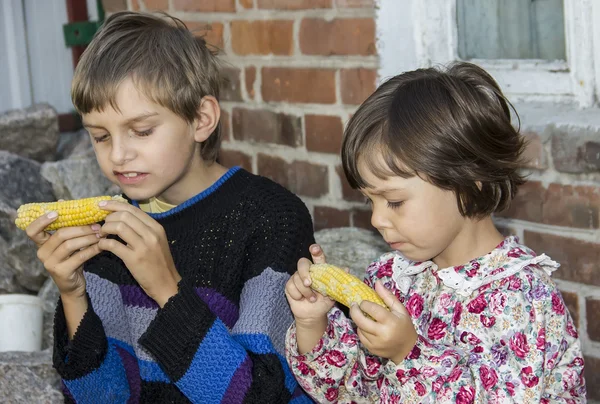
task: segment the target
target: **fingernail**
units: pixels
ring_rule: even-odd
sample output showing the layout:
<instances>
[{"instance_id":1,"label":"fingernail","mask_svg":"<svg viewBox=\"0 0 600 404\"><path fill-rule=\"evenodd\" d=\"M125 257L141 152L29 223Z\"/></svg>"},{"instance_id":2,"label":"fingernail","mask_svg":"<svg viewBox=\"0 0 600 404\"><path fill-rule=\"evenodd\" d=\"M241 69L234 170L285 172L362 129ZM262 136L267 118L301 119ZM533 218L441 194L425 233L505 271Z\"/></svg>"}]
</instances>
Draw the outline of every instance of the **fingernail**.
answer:
<instances>
[{"instance_id":1,"label":"fingernail","mask_svg":"<svg viewBox=\"0 0 600 404\"><path fill-rule=\"evenodd\" d=\"M304 283L304 285L308 287L309 285L310 287L310 280L306 279L305 279L303 283Z\"/></svg>"},{"instance_id":2,"label":"fingernail","mask_svg":"<svg viewBox=\"0 0 600 404\"><path fill-rule=\"evenodd\" d=\"M93 231L97 231L101 229L101 226L98 224L93 224L91 227L91 228Z\"/></svg>"},{"instance_id":3,"label":"fingernail","mask_svg":"<svg viewBox=\"0 0 600 404\"><path fill-rule=\"evenodd\" d=\"M98 239L102 238L103 237L99 234L101 233L95 233L95 234Z\"/></svg>"},{"instance_id":4,"label":"fingernail","mask_svg":"<svg viewBox=\"0 0 600 404\"><path fill-rule=\"evenodd\" d=\"M312 302L315 302L316 301L316 297L315 296L311 296L309 300Z\"/></svg>"},{"instance_id":5,"label":"fingernail","mask_svg":"<svg viewBox=\"0 0 600 404\"><path fill-rule=\"evenodd\" d=\"M101 201L97 204L100 206L105 206L107 205L107 201L103 200L104 201Z\"/></svg>"},{"instance_id":6,"label":"fingernail","mask_svg":"<svg viewBox=\"0 0 600 404\"><path fill-rule=\"evenodd\" d=\"M58 213L54 211L53 211L49 213L48 213L47 217L51 219L58 217Z\"/></svg>"}]
</instances>

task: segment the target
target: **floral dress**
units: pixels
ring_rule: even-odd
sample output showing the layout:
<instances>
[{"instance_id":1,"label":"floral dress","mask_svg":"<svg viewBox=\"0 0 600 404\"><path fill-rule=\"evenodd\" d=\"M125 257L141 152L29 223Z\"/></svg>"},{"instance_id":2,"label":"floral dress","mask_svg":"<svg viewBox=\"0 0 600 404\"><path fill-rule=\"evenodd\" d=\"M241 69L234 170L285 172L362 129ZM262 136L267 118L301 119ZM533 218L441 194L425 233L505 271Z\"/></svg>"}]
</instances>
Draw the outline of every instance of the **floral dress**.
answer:
<instances>
[{"instance_id":1,"label":"floral dress","mask_svg":"<svg viewBox=\"0 0 600 404\"><path fill-rule=\"evenodd\" d=\"M286 337L286 356L293 372L302 387L319 403L574 403L585 402L584 364L578 334L558 289L549 276L559 265L543 254L538 256L530 249L520 244L516 237L508 237L490 253L461 266L440 269L431 261L419 263L410 261L397 252L385 254L368 267L365 282L371 286L379 279L397 296L409 312L418 335L417 343L405 360L397 366L393 361L371 355L359 341L354 324L335 306L328 314L328 328L312 352L298 355L295 324L291 326Z\"/></svg>"}]
</instances>

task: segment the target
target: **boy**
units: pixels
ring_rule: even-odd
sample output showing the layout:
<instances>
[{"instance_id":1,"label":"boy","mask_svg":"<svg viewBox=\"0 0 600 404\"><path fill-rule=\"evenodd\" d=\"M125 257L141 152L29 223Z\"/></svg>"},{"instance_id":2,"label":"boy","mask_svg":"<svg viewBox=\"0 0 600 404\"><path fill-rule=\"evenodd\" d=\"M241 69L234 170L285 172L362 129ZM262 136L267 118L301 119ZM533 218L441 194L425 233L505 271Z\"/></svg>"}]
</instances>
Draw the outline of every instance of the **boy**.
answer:
<instances>
[{"instance_id":1,"label":"boy","mask_svg":"<svg viewBox=\"0 0 600 404\"><path fill-rule=\"evenodd\" d=\"M217 58L209 52L204 41L194 38L181 21L125 11L110 16L88 47L76 69L72 86L72 99L92 139L97 160L104 174L121 188L129 204L113 201L100 206L112 212L102 225L63 228L51 235L42 230L57 217L55 211L35 221L27 229L28 236L38 244L38 255L58 287L61 295L55 318L54 366L62 377L66 402L280 403L309 401L296 383L284 359L284 336L292 318L282 289L299 258L307 254L309 245L314 242L310 215L301 200L277 184L236 167L228 170L216 162L220 142L219 69Z\"/></svg>"}]
</instances>

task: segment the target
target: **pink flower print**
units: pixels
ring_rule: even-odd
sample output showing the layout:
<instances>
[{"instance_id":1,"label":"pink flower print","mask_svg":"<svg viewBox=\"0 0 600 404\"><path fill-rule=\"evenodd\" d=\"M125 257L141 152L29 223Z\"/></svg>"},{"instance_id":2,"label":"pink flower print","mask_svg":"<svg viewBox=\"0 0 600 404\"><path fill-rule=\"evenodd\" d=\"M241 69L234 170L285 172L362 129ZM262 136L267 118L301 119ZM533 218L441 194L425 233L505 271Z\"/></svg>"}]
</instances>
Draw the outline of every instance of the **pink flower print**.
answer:
<instances>
[{"instance_id":1,"label":"pink flower print","mask_svg":"<svg viewBox=\"0 0 600 404\"><path fill-rule=\"evenodd\" d=\"M423 304L424 300L423 300L422 296L418 295L419 294L415 294L410 297L405 306L411 317L415 319L419 318L422 313L423 309Z\"/></svg>"},{"instance_id":2,"label":"pink flower print","mask_svg":"<svg viewBox=\"0 0 600 404\"><path fill-rule=\"evenodd\" d=\"M377 278L390 277L391 277L393 272L392 265L393 260L389 260L386 262L381 264L378 269L376 275Z\"/></svg>"},{"instance_id":3,"label":"pink flower print","mask_svg":"<svg viewBox=\"0 0 600 404\"><path fill-rule=\"evenodd\" d=\"M440 296L438 301L439 309L443 314L447 314L448 313L448 309L452 306L453 302L453 300L450 294L446 293L445 293Z\"/></svg>"},{"instance_id":4,"label":"pink flower print","mask_svg":"<svg viewBox=\"0 0 600 404\"><path fill-rule=\"evenodd\" d=\"M538 334L536 344L536 348L541 351L544 351L545 349L545 341L546 343L545 334L545 328L541 328Z\"/></svg>"},{"instance_id":5,"label":"pink flower print","mask_svg":"<svg viewBox=\"0 0 600 404\"><path fill-rule=\"evenodd\" d=\"M444 378L441 376L439 376L432 384L432 389L435 393L439 393L440 389L441 389L445 382Z\"/></svg>"},{"instance_id":6,"label":"pink flower print","mask_svg":"<svg viewBox=\"0 0 600 404\"><path fill-rule=\"evenodd\" d=\"M440 339L444 337L446 333L447 324L439 318L434 318L430 324L428 330L428 338L432 340L436 340Z\"/></svg>"},{"instance_id":7,"label":"pink flower print","mask_svg":"<svg viewBox=\"0 0 600 404\"><path fill-rule=\"evenodd\" d=\"M456 403L459 404L465 404L474 403L474 399L475 391L473 387L471 386L461 386L458 393L457 394L456 399Z\"/></svg>"},{"instance_id":8,"label":"pink flower print","mask_svg":"<svg viewBox=\"0 0 600 404\"><path fill-rule=\"evenodd\" d=\"M305 376L311 374L309 375L314 375L315 373L315 371L313 369L309 368L307 364L305 362L301 362L297 365L297 369L301 372L300 373Z\"/></svg>"},{"instance_id":9,"label":"pink flower print","mask_svg":"<svg viewBox=\"0 0 600 404\"><path fill-rule=\"evenodd\" d=\"M521 369L521 380L524 385L530 388L534 387L538 384L539 380L539 378L534 374L532 369L530 365Z\"/></svg>"},{"instance_id":10,"label":"pink flower print","mask_svg":"<svg viewBox=\"0 0 600 404\"><path fill-rule=\"evenodd\" d=\"M508 396L507 398L506 392L502 389L498 389L490 393L489 404L504 404L507 400Z\"/></svg>"},{"instance_id":11,"label":"pink flower print","mask_svg":"<svg viewBox=\"0 0 600 404\"><path fill-rule=\"evenodd\" d=\"M447 379L447 382L450 383L454 382L458 380L462 374L461 368L459 367L455 367L450 374Z\"/></svg>"},{"instance_id":12,"label":"pink flower print","mask_svg":"<svg viewBox=\"0 0 600 404\"><path fill-rule=\"evenodd\" d=\"M514 258L518 258L525 254L525 252L519 248L512 248L507 254L508 257Z\"/></svg>"},{"instance_id":13,"label":"pink flower print","mask_svg":"<svg viewBox=\"0 0 600 404\"><path fill-rule=\"evenodd\" d=\"M329 364L337 367L341 367L345 365L347 361L347 360L344 354L340 351L336 350L332 350L332 351L327 353L326 355L326 359Z\"/></svg>"},{"instance_id":14,"label":"pink flower print","mask_svg":"<svg viewBox=\"0 0 600 404\"><path fill-rule=\"evenodd\" d=\"M565 307L563 302L560 296L555 292L556 293L552 293L552 309L555 313L560 315L564 315L565 311Z\"/></svg>"},{"instance_id":15,"label":"pink flower print","mask_svg":"<svg viewBox=\"0 0 600 404\"><path fill-rule=\"evenodd\" d=\"M481 340L471 332L463 331L465 332L462 332L460 337L460 341L464 343L468 343L472 345L477 345L481 343Z\"/></svg>"},{"instance_id":16,"label":"pink flower print","mask_svg":"<svg viewBox=\"0 0 600 404\"><path fill-rule=\"evenodd\" d=\"M456 327L459 324L462 312L462 305L461 303L457 301L454 308L452 324Z\"/></svg>"},{"instance_id":17,"label":"pink flower print","mask_svg":"<svg viewBox=\"0 0 600 404\"><path fill-rule=\"evenodd\" d=\"M367 366L365 370L367 375L370 376L376 376L380 368L381 364L380 364L379 360L374 357L370 356L366 356L365 360Z\"/></svg>"},{"instance_id":18,"label":"pink flower print","mask_svg":"<svg viewBox=\"0 0 600 404\"><path fill-rule=\"evenodd\" d=\"M494 369L484 365L482 365L479 370L480 378L482 382L484 389L488 391L495 386L498 380L497 374Z\"/></svg>"},{"instance_id":19,"label":"pink flower print","mask_svg":"<svg viewBox=\"0 0 600 404\"><path fill-rule=\"evenodd\" d=\"M325 397L328 401L333 402L337 400L338 394L338 389L333 387L329 387L331 388L328 388L325 394Z\"/></svg>"},{"instance_id":20,"label":"pink flower print","mask_svg":"<svg viewBox=\"0 0 600 404\"><path fill-rule=\"evenodd\" d=\"M328 384L329 385L333 385L335 384L335 380L331 378L328 377L324 379L324 383Z\"/></svg>"},{"instance_id":21,"label":"pink flower print","mask_svg":"<svg viewBox=\"0 0 600 404\"><path fill-rule=\"evenodd\" d=\"M470 313L480 314L486 308L488 304L483 294L481 294L478 296L467 305L467 308Z\"/></svg>"},{"instance_id":22,"label":"pink flower print","mask_svg":"<svg viewBox=\"0 0 600 404\"><path fill-rule=\"evenodd\" d=\"M502 314L504 310L506 303L506 296L502 292L498 291L494 291L490 294L489 303L489 309L493 314L498 315Z\"/></svg>"},{"instance_id":23,"label":"pink flower print","mask_svg":"<svg viewBox=\"0 0 600 404\"><path fill-rule=\"evenodd\" d=\"M416 345L415 345L407 357L407 359L411 360L418 359L420 356L421 352L420 348Z\"/></svg>"},{"instance_id":24,"label":"pink flower print","mask_svg":"<svg viewBox=\"0 0 600 404\"><path fill-rule=\"evenodd\" d=\"M579 382L580 377L578 373L572 368L567 368L564 372L562 376L562 383L565 390L568 390L574 388Z\"/></svg>"},{"instance_id":25,"label":"pink flower print","mask_svg":"<svg viewBox=\"0 0 600 404\"><path fill-rule=\"evenodd\" d=\"M521 290L522 286L522 284L521 279L515 276L512 276L510 282L509 286L509 290L513 291L520 290Z\"/></svg>"},{"instance_id":26,"label":"pink flower print","mask_svg":"<svg viewBox=\"0 0 600 404\"><path fill-rule=\"evenodd\" d=\"M511 382L506 382L505 385L507 390L511 396L514 396L515 392L514 388L514 384Z\"/></svg>"},{"instance_id":27,"label":"pink flower print","mask_svg":"<svg viewBox=\"0 0 600 404\"><path fill-rule=\"evenodd\" d=\"M407 380L407 376L403 369L398 369L396 372L396 377L400 383L403 383Z\"/></svg>"},{"instance_id":28,"label":"pink flower print","mask_svg":"<svg viewBox=\"0 0 600 404\"><path fill-rule=\"evenodd\" d=\"M346 333L344 333L340 338L342 343L348 345L352 346L356 345L357 341L358 338L356 334Z\"/></svg>"},{"instance_id":29,"label":"pink flower print","mask_svg":"<svg viewBox=\"0 0 600 404\"><path fill-rule=\"evenodd\" d=\"M424 385L420 382L419 381L415 381L414 384L415 389L417 393L419 396L423 396L426 394L426 390Z\"/></svg>"},{"instance_id":30,"label":"pink flower print","mask_svg":"<svg viewBox=\"0 0 600 404\"><path fill-rule=\"evenodd\" d=\"M524 359L529 351L529 347L527 343L527 339L526 335L518 331L510 340L510 347L517 357Z\"/></svg>"},{"instance_id":31,"label":"pink flower print","mask_svg":"<svg viewBox=\"0 0 600 404\"><path fill-rule=\"evenodd\" d=\"M567 333L574 338L578 338L578 333L574 326L573 322L572 321L568 321L567 324Z\"/></svg>"},{"instance_id":32,"label":"pink flower print","mask_svg":"<svg viewBox=\"0 0 600 404\"><path fill-rule=\"evenodd\" d=\"M483 326L487 328L488 328L492 327L495 323L496 322L496 318L492 316L489 317L482 314L480 316L480 320Z\"/></svg>"}]
</instances>

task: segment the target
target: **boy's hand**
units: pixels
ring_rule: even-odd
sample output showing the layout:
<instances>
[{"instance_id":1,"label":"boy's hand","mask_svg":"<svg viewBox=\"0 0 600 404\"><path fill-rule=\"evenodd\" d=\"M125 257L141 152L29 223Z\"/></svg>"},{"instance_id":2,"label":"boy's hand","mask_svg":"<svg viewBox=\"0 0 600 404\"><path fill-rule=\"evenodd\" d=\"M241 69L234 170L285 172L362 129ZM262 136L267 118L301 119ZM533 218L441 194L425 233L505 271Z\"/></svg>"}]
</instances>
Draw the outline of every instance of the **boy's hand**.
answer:
<instances>
[{"instance_id":1,"label":"boy's hand","mask_svg":"<svg viewBox=\"0 0 600 404\"><path fill-rule=\"evenodd\" d=\"M308 325L318 322L322 322L328 312L336 302L328 297L324 296L310 288L311 280L309 273L309 269L312 262L306 258L302 258L298 261L297 270L290 278L286 284L285 293L297 323ZM325 256L320 246L316 244L312 244L309 249L314 263L319 264L327 262Z\"/></svg>"},{"instance_id":2,"label":"boy's hand","mask_svg":"<svg viewBox=\"0 0 600 404\"><path fill-rule=\"evenodd\" d=\"M163 307L169 298L178 293L178 283L182 278L175 267L164 228L155 220L141 210L131 205L113 201L102 201L99 205L104 209L112 211L106 218L101 230L102 235L110 234L119 236L126 244L126 245L114 239L102 238L98 244L100 249L110 251L123 261L133 276L148 295Z\"/></svg>"},{"instance_id":3,"label":"boy's hand","mask_svg":"<svg viewBox=\"0 0 600 404\"><path fill-rule=\"evenodd\" d=\"M379 280L375 284L375 290L389 308L390 312L375 303L364 301L359 306L353 305L350 311L350 315L358 328L357 333L361 341L372 354L389 359L398 364L403 361L413 348L417 340L417 334L409 314L406 309L393 294L383 286ZM367 317L364 313L369 314L375 321Z\"/></svg>"},{"instance_id":4,"label":"boy's hand","mask_svg":"<svg viewBox=\"0 0 600 404\"><path fill-rule=\"evenodd\" d=\"M85 296L86 283L83 274L83 263L102 251L98 246L100 225L96 224L89 226L81 226L61 228L51 235L43 230L58 217L57 212L51 212L33 221L25 230L27 235L38 247L37 255L57 286L62 298L73 298L77 299Z\"/></svg>"}]
</instances>

